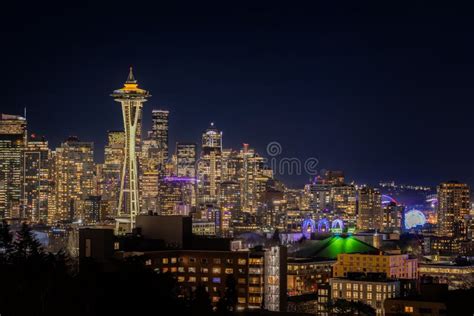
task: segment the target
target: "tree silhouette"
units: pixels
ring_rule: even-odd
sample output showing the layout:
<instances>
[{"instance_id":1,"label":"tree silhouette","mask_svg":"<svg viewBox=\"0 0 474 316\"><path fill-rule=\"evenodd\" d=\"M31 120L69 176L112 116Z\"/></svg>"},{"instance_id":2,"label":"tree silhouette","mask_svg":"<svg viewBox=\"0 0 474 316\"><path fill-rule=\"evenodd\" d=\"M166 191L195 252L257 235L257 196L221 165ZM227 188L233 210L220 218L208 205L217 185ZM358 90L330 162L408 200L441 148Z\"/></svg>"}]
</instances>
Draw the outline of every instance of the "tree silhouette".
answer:
<instances>
[{"instance_id":1,"label":"tree silhouette","mask_svg":"<svg viewBox=\"0 0 474 316\"><path fill-rule=\"evenodd\" d=\"M336 299L335 301L331 301L327 303L327 309L330 315L345 316L354 315L373 316L377 315L375 309L368 305L360 301L350 301L342 299Z\"/></svg>"},{"instance_id":2,"label":"tree silhouette","mask_svg":"<svg viewBox=\"0 0 474 316\"><path fill-rule=\"evenodd\" d=\"M10 231L10 227L4 219L0 225L0 253L2 254L0 258L2 263L8 260L10 257L13 251L13 237Z\"/></svg>"},{"instance_id":3,"label":"tree silhouette","mask_svg":"<svg viewBox=\"0 0 474 316\"><path fill-rule=\"evenodd\" d=\"M13 243L13 256L16 260L37 259L41 259L40 257L44 255L42 247L39 241L35 237L32 232L30 227L24 222L16 235L16 239Z\"/></svg>"},{"instance_id":4,"label":"tree silhouette","mask_svg":"<svg viewBox=\"0 0 474 316\"><path fill-rule=\"evenodd\" d=\"M199 284L193 294L193 296L191 302L191 313L192 315L201 316L209 315L213 313L210 297L204 286L205 285Z\"/></svg>"},{"instance_id":5,"label":"tree silhouette","mask_svg":"<svg viewBox=\"0 0 474 316\"><path fill-rule=\"evenodd\" d=\"M237 283L233 275L229 275L226 279L225 290L224 296L220 299L217 305L217 313L220 315L229 315L236 311L237 300L238 296L237 291Z\"/></svg>"}]
</instances>

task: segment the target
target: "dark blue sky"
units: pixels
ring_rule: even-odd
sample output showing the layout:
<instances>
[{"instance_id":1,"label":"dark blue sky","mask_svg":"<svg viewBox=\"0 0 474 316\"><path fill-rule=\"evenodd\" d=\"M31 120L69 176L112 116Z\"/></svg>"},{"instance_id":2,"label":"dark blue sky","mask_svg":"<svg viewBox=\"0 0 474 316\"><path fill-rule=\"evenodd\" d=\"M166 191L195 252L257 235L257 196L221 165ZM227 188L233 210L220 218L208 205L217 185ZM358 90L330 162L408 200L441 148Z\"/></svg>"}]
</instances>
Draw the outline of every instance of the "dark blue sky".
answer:
<instances>
[{"instance_id":1,"label":"dark blue sky","mask_svg":"<svg viewBox=\"0 0 474 316\"><path fill-rule=\"evenodd\" d=\"M433 185L443 180L456 179L474 184L473 155L474 20L472 8L437 6L429 1L425 4L366 2L362 5L351 2L318 2L310 7L289 7L271 2L272 6L230 6L227 1L205 6L191 6L186 2L166 4L115 1L109 4L74 3L68 8L61 4L32 3L8 4L0 14L1 55L3 63L0 83L2 90L1 112L21 114L27 105L30 130L45 135L54 146L71 134L96 143L97 159L101 159L107 130L121 128L122 121L120 108L109 95L113 89L121 87L126 77L129 65L133 65L141 87L150 90L153 96L144 108L148 127L152 107L171 110L170 133L172 148L175 141L199 141L201 132L212 121L224 131L224 146L238 148L244 141L264 153L268 142L277 141L282 144L284 156L304 158L318 157L321 169L344 169L348 178L362 182L393 179L405 183ZM303 175L298 177L285 177L289 184L302 185L308 177Z\"/></svg>"}]
</instances>

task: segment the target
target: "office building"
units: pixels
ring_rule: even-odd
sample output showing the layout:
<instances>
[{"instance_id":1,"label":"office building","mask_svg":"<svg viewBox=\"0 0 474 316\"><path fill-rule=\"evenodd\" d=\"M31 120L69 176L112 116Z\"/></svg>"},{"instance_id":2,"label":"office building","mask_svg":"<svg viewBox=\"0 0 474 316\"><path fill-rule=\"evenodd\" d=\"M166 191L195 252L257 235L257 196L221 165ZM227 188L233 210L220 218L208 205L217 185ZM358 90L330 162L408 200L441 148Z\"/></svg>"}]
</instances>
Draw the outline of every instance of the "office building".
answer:
<instances>
[{"instance_id":1,"label":"office building","mask_svg":"<svg viewBox=\"0 0 474 316\"><path fill-rule=\"evenodd\" d=\"M449 237L464 238L466 237L463 231L463 217L469 215L470 211L470 187L466 184L452 181L439 184L437 189L438 197L438 235L441 237Z\"/></svg>"},{"instance_id":2,"label":"office building","mask_svg":"<svg viewBox=\"0 0 474 316\"><path fill-rule=\"evenodd\" d=\"M188 177L195 178L196 176L197 149L197 145L195 143L191 143L178 142L176 145L176 175L179 177Z\"/></svg>"},{"instance_id":3,"label":"office building","mask_svg":"<svg viewBox=\"0 0 474 316\"><path fill-rule=\"evenodd\" d=\"M26 119L20 116L4 114L0 114L0 217L5 218L17 218L21 216L20 208L22 203L21 198L22 186L22 152L26 143Z\"/></svg>"},{"instance_id":4,"label":"office building","mask_svg":"<svg viewBox=\"0 0 474 316\"><path fill-rule=\"evenodd\" d=\"M56 210L53 216L54 220L67 221L77 220L83 218L84 204L85 199L93 194L94 183L93 182L95 169L93 159L93 143L80 141L77 137L70 137L56 149L54 159L54 174L56 198Z\"/></svg>"},{"instance_id":5,"label":"office building","mask_svg":"<svg viewBox=\"0 0 474 316\"><path fill-rule=\"evenodd\" d=\"M381 231L383 228L383 211L381 203L381 195L380 191L373 188L365 187L360 189L358 193L358 207L357 228L360 230L376 230Z\"/></svg>"}]
</instances>

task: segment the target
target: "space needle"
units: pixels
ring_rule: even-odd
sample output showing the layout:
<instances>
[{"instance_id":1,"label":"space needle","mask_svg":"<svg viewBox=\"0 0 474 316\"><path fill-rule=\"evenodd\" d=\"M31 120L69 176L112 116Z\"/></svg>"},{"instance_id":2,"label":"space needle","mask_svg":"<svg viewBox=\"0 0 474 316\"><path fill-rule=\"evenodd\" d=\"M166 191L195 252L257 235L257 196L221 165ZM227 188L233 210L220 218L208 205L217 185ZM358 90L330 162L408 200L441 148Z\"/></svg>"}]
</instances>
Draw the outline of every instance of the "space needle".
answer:
<instances>
[{"instance_id":1,"label":"space needle","mask_svg":"<svg viewBox=\"0 0 474 316\"><path fill-rule=\"evenodd\" d=\"M139 133L141 113L143 104L151 96L148 91L138 88L138 83L134 76L132 67L130 67L129 75L122 89L114 90L111 95L115 101L120 102L122 107L125 135L125 145L124 160L121 172L121 178L119 199L119 203L117 213L119 218L125 218L127 223L129 222L130 232L135 226L135 219L139 211L138 167L136 150L137 146L137 134Z\"/></svg>"}]
</instances>

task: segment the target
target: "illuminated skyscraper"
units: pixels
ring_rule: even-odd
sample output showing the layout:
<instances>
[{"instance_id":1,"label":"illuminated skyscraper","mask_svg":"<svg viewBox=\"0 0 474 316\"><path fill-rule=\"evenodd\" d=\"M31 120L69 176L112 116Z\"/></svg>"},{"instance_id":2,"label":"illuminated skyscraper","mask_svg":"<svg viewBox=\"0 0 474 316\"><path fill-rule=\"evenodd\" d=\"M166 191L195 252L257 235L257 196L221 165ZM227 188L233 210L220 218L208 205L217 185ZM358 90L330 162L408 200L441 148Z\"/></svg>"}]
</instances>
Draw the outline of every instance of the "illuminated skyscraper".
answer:
<instances>
[{"instance_id":1,"label":"illuminated skyscraper","mask_svg":"<svg viewBox=\"0 0 474 316\"><path fill-rule=\"evenodd\" d=\"M158 205L159 183L159 174L158 169L154 171L147 171L143 172L140 176L140 184L141 182L140 188L141 192L140 197L140 206L143 211L151 211L155 213L158 211Z\"/></svg>"},{"instance_id":2,"label":"illuminated skyscraper","mask_svg":"<svg viewBox=\"0 0 474 316\"><path fill-rule=\"evenodd\" d=\"M220 151L222 151L222 132L217 129L214 127L214 123L211 123L209 128L203 133L202 138L202 149L208 151L214 149Z\"/></svg>"},{"instance_id":3,"label":"illuminated skyscraper","mask_svg":"<svg viewBox=\"0 0 474 316\"><path fill-rule=\"evenodd\" d=\"M344 175L343 171L337 170L326 170L324 174L324 179L325 183L332 185L343 185L344 183Z\"/></svg>"},{"instance_id":4,"label":"illuminated skyscraper","mask_svg":"<svg viewBox=\"0 0 474 316\"><path fill-rule=\"evenodd\" d=\"M193 190L195 183L195 179L183 177L167 177L160 179L158 199L159 203L159 211L160 215L180 215L181 210L184 208L189 210L192 203L193 195Z\"/></svg>"},{"instance_id":5,"label":"illuminated skyscraper","mask_svg":"<svg viewBox=\"0 0 474 316\"><path fill-rule=\"evenodd\" d=\"M239 211L241 208L241 192L240 183L236 181L223 181L220 186L220 192L219 205L221 209L229 211Z\"/></svg>"},{"instance_id":6,"label":"illuminated skyscraper","mask_svg":"<svg viewBox=\"0 0 474 316\"><path fill-rule=\"evenodd\" d=\"M177 142L176 145L176 175L180 177L196 177L196 167L197 147L195 143L187 143Z\"/></svg>"},{"instance_id":7,"label":"illuminated skyscraper","mask_svg":"<svg viewBox=\"0 0 474 316\"><path fill-rule=\"evenodd\" d=\"M356 214L356 190L354 186L350 185L343 185L336 185L331 187L331 193L332 209L334 213L342 217L346 220L350 221L355 220Z\"/></svg>"},{"instance_id":8,"label":"illuminated skyscraper","mask_svg":"<svg viewBox=\"0 0 474 316\"><path fill-rule=\"evenodd\" d=\"M56 207L56 213L53 217L54 220L73 220L82 219L84 215L84 203L87 198L93 194L94 181L93 143L89 142L82 142L76 137L70 137L66 142L62 143L60 147L56 149L54 160L55 175Z\"/></svg>"},{"instance_id":9,"label":"illuminated skyscraper","mask_svg":"<svg viewBox=\"0 0 474 316\"><path fill-rule=\"evenodd\" d=\"M199 188L201 203L217 203L219 186L221 182L222 170L222 132L221 132L215 128L213 122L211 125L202 135L202 147L201 156L198 167Z\"/></svg>"},{"instance_id":10,"label":"illuminated skyscraper","mask_svg":"<svg viewBox=\"0 0 474 316\"><path fill-rule=\"evenodd\" d=\"M381 194L379 190L373 188L365 187L359 190L358 199L358 209L357 228L361 230L370 230L375 229L379 231L383 229L383 215L384 215L381 203Z\"/></svg>"},{"instance_id":11,"label":"illuminated skyscraper","mask_svg":"<svg viewBox=\"0 0 474 316\"><path fill-rule=\"evenodd\" d=\"M102 203L107 210L107 213L117 217L117 212L119 201L121 178L121 171L123 166L125 154L125 131L108 131L108 142L105 147L104 160L104 164L102 168L102 177L100 180L101 184L99 193L102 197Z\"/></svg>"},{"instance_id":12,"label":"illuminated skyscraper","mask_svg":"<svg viewBox=\"0 0 474 316\"><path fill-rule=\"evenodd\" d=\"M130 224L130 230L135 226L135 218L139 211L138 165L137 160L137 137L140 133L139 128L139 123L141 116L143 103L151 96L148 91L139 88L133 74L131 67L130 72L123 88L114 91L111 96L115 99L114 100L121 103L123 115L125 135L125 149L124 162L122 167L121 178L120 192L118 210L118 216L125 215L129 218Z\"/></svg>"},{"instance_id":13,"label":"illuminated skyscraper","mask_svg":"<svg viewBox=\"0 0 474 316\"><path fill-rule=\"evenodd\" d=\"M0 119L0 218L20 217L21 191L22 150L24 149L26 139L26 119L20 116L1 114Z\"/></svg>"},{"instance_id":14,"label":"illuminated skyscraper","mask_svg":"<svg viewBox=\"0 0 474 316\"><path fill-rule=\"evenodd\" d=\"M266 189L266 183L270 178L266 171L267 171L264 167L264 158L257 154L253 149L249 148L248 144L245 144L239 154L238 174L241 185L242 210L249 212L256 212L258 205L258 201L260 200L261 196Z\"/></svg>"},{"instance_id":15,"label":"illuminated skyscraper","mask_svg":"<svg viewBox=\"0 0 474 316\"><path fill-rule=\"evenodd\" d=\"M403 226L402 219L404 210L404 206L398 205L394 202L391 202L383 206L384 216L384 228L388 231L392 231L399 232L399 234L402 230L402 224Z\"/></svg>"},{"instance_id":16,"label":"illuminated skyscraper","mask_svg":"<svg viewBox=\"0 0 474 316\"><path fill-rule=\"evenodd\" d=\"M158 151L158 156L159 164L162 165L169 159L169 138L168 134L169 124L169 111L163 110L152 110L152 124L151 139L155 140L157 145Z\"/></svg>"},{"instance_id":17,"label":"illuminated skyscraper","mask_svg":"<svg viewBox=\"0 0 474 316\"><path fill-rule=\"evenodd\" d=\"M331 185L325 182L323 178L317 177L313 183L309 185L311 201L310 199L310 209L318 212L322 212L330 207L331 199Z\"/></svg>"},{"instance_id":18,"label":"illuminated skyscraper","mask_svg":"<svg viewBox=\"0 0 474 316\"><path fill-rule=\"evenodd\" d=\"M21 216L32 222L41 222L46 223L48 220L48 209L53 203L54 199L52 199L53 190L52 181L52 165L51 152L48 146L48 142L43 138L38 137L33 134L30 137L26 146L23 151L22 158L22 212Z\"/></svg>"},{"instance_id":19,"label":"illuminated skyscraper","mask_svg":"<svg viewBox=\"0 0 474 316\"><path fill-rule=\"evenodd\" d=\"M464 217L470 214L470 187L466 184L452 181L439 184L437 189L438 197L438 235L444 237L464 237Z\"/></svg>"}]
</instances>

